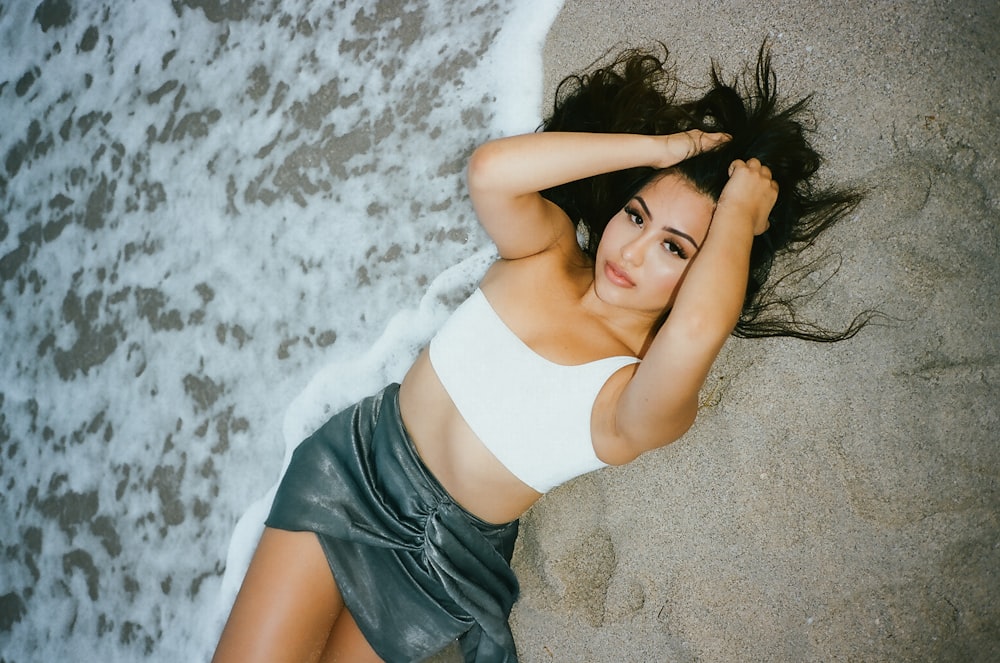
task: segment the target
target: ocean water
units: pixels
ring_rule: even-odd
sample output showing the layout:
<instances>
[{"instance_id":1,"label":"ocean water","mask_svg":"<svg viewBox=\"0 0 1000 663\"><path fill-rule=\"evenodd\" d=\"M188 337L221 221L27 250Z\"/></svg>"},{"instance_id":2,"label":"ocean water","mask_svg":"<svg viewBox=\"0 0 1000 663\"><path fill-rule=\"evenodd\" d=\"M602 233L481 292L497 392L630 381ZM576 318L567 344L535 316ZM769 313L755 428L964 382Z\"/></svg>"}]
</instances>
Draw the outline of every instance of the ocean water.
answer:
<instances>
[{"instance_id":1,"label":"ocean water","mask_svg":"<svg viewBox=\"0 0 1000 663\"><path fill-rule=\"evenodd\" d=\"M163 0L104 2L34 0L0 3L0 446L0 661L195 661L208 659L259 533L273 487L293 446L331 412L399 377L447 313L472 287L493 256L464 193L463 168L471 149L488 138L535 129L541 117L541 45L561 2L554 0L271 1Z\"/></svg>"}]
</instances>

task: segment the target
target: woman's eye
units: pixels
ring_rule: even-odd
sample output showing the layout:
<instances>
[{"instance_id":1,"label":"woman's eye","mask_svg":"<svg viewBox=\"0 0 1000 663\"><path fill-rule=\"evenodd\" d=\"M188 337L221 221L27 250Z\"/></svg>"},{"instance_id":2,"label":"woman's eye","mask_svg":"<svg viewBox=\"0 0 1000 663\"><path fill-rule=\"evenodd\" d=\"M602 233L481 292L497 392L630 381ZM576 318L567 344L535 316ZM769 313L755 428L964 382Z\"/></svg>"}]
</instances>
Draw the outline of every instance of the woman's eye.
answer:
<instances>
[{"instance_id":1,"label":"woman's eye","mask_svg":"<svg viewBox=\"0 0 1000 663\"><path fill-rule=\"evenodd\" d=\"M664 248L669 252L682 258L687 258L687 254L681 246L671 241L667 240L663 243Z\"/></svg>"},{"instance_id":2,"label":"woman's eye","mask_svg":"<svg viewBox=\"0 0 1000 663\"><path fill-rule=\"evenodd\" d=\"M640 215L633 210L629 208L625 208L625 212L633 224L641 228L644 222Z\"/></svg>"}]
</instances>

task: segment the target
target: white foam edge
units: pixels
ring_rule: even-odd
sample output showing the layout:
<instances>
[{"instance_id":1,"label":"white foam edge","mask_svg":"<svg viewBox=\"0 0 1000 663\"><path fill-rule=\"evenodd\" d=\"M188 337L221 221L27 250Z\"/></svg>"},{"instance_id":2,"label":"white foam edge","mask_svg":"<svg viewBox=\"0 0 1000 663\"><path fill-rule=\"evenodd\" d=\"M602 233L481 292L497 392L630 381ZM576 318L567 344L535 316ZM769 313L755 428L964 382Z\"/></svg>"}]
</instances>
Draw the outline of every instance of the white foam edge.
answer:
<instances>
[{"instance_id":1,"label":"white foam edge","mask_svg":"<svg viewBox=\"0 0 1000 663\"><path fill-rule=\"evenodd\" d=\"M486 270L497 258L495 246L489 245L442 272L432 281L416 308L401 310L392 317L381 336L364 354L352 359L332 361L320 368L286 410L282 426L285 450L281 474L283 478L293 453L302 440L332 414L377 391L388 383L401 380L419 352L451 312L448 301L454 300L456 292L463 294L479 282ZM251 504L237 522L229 545L219 597L221 615L227 614L234 601L250 563L281 477L261 498Z\"/></svg>"}]
</instances>

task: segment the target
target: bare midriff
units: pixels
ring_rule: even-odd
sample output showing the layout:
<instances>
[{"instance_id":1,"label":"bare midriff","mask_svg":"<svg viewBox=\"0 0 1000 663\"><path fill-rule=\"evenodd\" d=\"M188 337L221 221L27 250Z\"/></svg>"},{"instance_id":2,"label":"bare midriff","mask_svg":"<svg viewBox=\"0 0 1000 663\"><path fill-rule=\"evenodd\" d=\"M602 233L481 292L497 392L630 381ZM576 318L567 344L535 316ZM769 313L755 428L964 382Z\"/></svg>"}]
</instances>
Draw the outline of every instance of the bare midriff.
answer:
<instances>
[{"instance_id":1,"label":"bare midriff","mask_svg":"<svg viewBox=\"0 0 1000 663\"><path fill-rule=\"evenodd\" d=\"M480 519L492 523L505 523L519 518L542 495L514 476L482 443L461 416L435 372L426 349L421 353L401 384L399 399L401 417L421 459L456 503Z\"/></svg>"}]
</instances>

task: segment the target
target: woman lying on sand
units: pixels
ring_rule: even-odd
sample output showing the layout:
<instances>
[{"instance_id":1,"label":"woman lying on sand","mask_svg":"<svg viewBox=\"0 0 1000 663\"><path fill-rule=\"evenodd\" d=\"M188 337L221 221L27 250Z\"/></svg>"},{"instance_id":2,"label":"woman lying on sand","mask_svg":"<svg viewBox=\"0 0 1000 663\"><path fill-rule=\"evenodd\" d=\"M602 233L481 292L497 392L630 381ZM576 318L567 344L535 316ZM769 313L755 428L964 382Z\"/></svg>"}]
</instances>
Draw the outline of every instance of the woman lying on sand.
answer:
<instances>
[{"instance_id":1,"label":"woman lying on sand","mask_svg":"<svg viewBox=\"0 0 1000 663\"><path fill-rule=\"evenodd\" d=\"M215 661L413 661L427 657L458 638L468 662L516 661L515 646L507 622L519 585L509 565L520 516L554 486L607 465L621 465L679 438L695 422L699 391L727 337L788 335L822 342L850 337L865 323L858 319L843 333L830 333L795 321L792 309L761 298L774 256L808 243L852 208L857 198L848 192L814 190L811 183L820 159L804 137L801 102L782 108L776 99L769 57L762 48L752 80L742 87L726 85L713 68L709 91L691 102L674 99L675 81L662 54L627 50L611 64L562 81L552 115L538 133L495 140L475 150L468 167L468 188L478 218L496 245L500 258L419 356L403 380L339 413L299 446L278 492L270 517L216 652Z\"/></svg>"}]
</instances>

